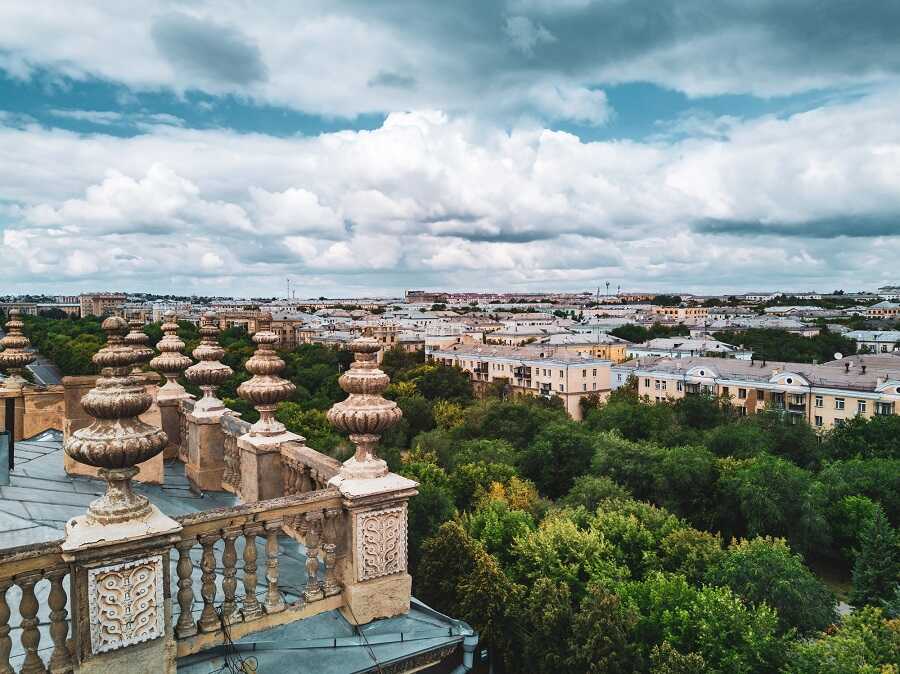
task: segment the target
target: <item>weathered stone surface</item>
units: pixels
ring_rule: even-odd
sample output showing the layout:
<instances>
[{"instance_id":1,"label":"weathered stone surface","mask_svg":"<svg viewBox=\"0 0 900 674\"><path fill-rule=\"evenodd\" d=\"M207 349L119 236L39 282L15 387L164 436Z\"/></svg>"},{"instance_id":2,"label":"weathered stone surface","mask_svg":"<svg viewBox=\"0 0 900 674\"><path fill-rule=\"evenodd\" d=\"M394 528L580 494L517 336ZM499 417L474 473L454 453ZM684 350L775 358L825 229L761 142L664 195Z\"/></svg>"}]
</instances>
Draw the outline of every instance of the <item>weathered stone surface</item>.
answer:
<instances>
[{"instance_id":1,"label":"weathered stone surface","mask_svg":"<svg viewBox=\"0 0 900 674\"><path fill-rule=\"evenodd\" d=\"M343 594L345 604L341 609L342 615L353 624L366 624L378 618L388 618L409 612L412 579L409 574L403 573L384 577L363 583L353 584L345 586Z\"/></svg>"}]
</instances>

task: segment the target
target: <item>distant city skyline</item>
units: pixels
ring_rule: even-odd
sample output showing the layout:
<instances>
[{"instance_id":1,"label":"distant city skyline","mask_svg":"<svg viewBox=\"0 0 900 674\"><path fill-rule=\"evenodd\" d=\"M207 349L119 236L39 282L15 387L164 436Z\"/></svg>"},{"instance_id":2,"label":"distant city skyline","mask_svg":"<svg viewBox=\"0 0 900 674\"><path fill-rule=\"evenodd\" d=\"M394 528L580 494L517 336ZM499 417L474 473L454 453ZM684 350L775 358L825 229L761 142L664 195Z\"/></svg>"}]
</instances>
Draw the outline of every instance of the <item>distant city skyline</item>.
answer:
<instances>
[{"instance_id":1,"label":"distant city skyline","mask_svg":"<svg viewBox=\"0 0 900 674\"><path fill-rule=\"evenodd\" d=\"M595 2L588 0L378 4L342 0L328 3L152 2L125 9L108 3L57 4L4 3L0 15L0 294L136 289L163 294L283 297L288 276L304 296L392 296L411 288L579 291L609 282L632 292L715 292L870 290L895 282L900 249L900 39L900 4L875 1L860 7L807 0L789 3Z\"/></svg>"}]
</instances>

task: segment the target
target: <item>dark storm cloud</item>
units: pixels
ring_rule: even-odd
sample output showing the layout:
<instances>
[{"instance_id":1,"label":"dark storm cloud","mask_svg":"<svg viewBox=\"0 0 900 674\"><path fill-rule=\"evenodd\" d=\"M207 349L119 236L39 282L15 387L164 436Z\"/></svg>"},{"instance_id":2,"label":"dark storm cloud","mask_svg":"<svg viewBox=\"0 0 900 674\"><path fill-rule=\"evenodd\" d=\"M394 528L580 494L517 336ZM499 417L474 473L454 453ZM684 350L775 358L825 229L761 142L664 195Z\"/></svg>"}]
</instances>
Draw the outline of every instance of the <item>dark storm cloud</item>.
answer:
<instances>
[{"instance_id":1,"label":"dark storm cloud","mask_svg":"<svg viewBox=\"0 0 900 674\"><path fill-rule=\"evenodd\" d=\"M175 69L209 80L232 84L246 85L265 80L268 74L258 46L236 28L221 25L180 14L172 14L157 19L152 28L152 36L156 47Z\"/></svg>"},{"instance_id":2,"label":"dark storm cloud","mask_svg":"<svg viewBox=\"0 0 900 674\"><path fill-rule=\"evenodd\" d=\"M900 1L878 0L861 4L835 1L799 0L792 2L728 0L711 4L708 0L645 0L572 3L547 0L510 0L506 2L482 2L422 3L411 0L382 4L348 0L354 14L363 14L387 24L413 41L424 39L458 55L453 68L465 68L475 83L518 73L543 73L590 82L647 80L676 89L683 82L702 89L719 88L715 93L779 89L795 90L796 82L830 78L900 74ZM553 36L528 42L528 49L517 48L509 20L532 26L536 36ZM705 58L698 58L697 45L705 40ZM668 49L676 50L665 58L652 58ZM741 44L755 45L742 52L734 48ZM731 56L719 58L725 50Z\"/></svg>"},{"instance_id":3,"label":"dark storm cloud","mask_svg":"<svg viewBox=\"0 0 900 674\"><path fill-rule=\"evenodd\" d=\"M369 87L384 87L410 90L415 88L416 84L416 79L411 76L393 72L381 71L367 83Z\"/></svg>"},{"instance_id":4,"label":"dark storm cloud","mask_svg":"<svg viewBox=\"0 0 900 674\"><path fill-rule=\"evenodd\" d=\"M693 224L692 229L698 233L715 234L727 234L743 236L774 235L812 239L825 239L841 237L859 238L900 235L900 214L864 216L851 215L827 218L813 219L801 222L773 222L738 220L704 219Z\"/></svg>"}]
</instances>

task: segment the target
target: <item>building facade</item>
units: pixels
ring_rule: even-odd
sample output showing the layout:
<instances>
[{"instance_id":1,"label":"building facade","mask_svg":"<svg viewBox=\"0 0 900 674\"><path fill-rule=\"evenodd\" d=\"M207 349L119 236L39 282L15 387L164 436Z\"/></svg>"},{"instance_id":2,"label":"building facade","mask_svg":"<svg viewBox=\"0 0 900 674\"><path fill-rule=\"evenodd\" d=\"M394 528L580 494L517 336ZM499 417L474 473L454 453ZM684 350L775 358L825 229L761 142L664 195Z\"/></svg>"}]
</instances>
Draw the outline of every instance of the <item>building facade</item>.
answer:
<instances>
[{"instance_id":1,"label":"building facade","mask_svg":"<svg viewBox=\"0 0 900 674\"><path fill-rule=\"evenodd\" d=\"M704 393L728 398L740 415L753 414L768 406L805 420L817 430L828 430L857 415L868 418L880 414L897 414L900 397L900 358L886 359L857 357L819 365L799 363L753 362L712 358L672 359L665 358L639 364L633 371L638 381L638 394L658 402L678 399L691 394Z\"/></svg>"},{"instance_id":2,"label":"building facade","mask_svg":"<svg viewBox=\"0 0 900 674\"><path fill-rule=\"evenodd\" d=\"M102 316L111 315L122 311L127 299L125 293L84 293L79 296L80 314L82 318L89 316Z\"/></svg>"},{"instance_id":3,"label":"building facade","mask_svg":"<svg viewBox=\"0 0 900 674\"><path fill-rule=\"evenodd\" d=\"M497 346L467 347L461 345L442 350L425 350L430 361L461 368L469 375L478 393L483 393L491 384L507 386L510 395L528 395L560 398L569 416L577 420L582 419L581 400L590 395L605 399L610 391L610 368L612 364L610 360L558 351L551 353L535 348L521 348Z\"/></svg>"}]
</instances>

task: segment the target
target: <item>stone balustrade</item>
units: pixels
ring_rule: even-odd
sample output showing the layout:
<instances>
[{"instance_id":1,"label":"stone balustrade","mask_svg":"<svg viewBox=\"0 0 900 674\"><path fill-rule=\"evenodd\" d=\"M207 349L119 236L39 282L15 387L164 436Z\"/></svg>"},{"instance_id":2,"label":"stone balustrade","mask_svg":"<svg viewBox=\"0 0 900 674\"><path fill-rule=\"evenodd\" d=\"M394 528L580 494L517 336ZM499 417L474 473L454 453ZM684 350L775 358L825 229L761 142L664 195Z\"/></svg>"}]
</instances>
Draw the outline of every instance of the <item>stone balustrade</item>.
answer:
<instances>
[{"instance_id":1,"label":"stone balustrade","mask_svg":"<svg viewBox=\"0 0 900 674\"><path fill-rule=\"evenodd\" d=\"M177 600L179 612L175 627L178 658L225 643L226 637L232 639L341 607L343 603L336 567L342 522L341 495L335 488L224 509L196 513L177 519L182 526L181 539L177 544ZM293 589L297 599L291 601L286 598L279 581L280 556L279 537L288 521L309 531L306 559L306 585ZM193 577L192 551L200 554L201 576L198 583Z\"/></svg>"},{"instance_id":2,"label":"stone balustrade","mask_svg":"<svg viewBox=\"0 0 900 674\"><path fill-rule=\"evenodd\" d=\"M24 674L66 673L74 671L74 660L67 643L70 627L67 607L69 603L69 566L62 557L61 540L48 543L7 549L0 554L0 672L7 674L17 672ZM40 626L45 615L49 620L49 635L52 646L46 665L40 654L42 637ZM15 606L19 631L17 649L10 634L17 626L9 624ZM49 586L44 606L37 598L48 588L40 586Z\"/></svg>"}]
</instances>

